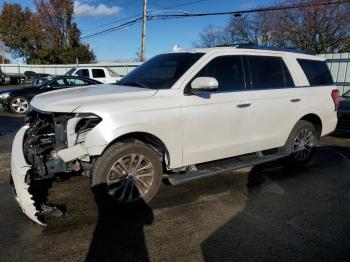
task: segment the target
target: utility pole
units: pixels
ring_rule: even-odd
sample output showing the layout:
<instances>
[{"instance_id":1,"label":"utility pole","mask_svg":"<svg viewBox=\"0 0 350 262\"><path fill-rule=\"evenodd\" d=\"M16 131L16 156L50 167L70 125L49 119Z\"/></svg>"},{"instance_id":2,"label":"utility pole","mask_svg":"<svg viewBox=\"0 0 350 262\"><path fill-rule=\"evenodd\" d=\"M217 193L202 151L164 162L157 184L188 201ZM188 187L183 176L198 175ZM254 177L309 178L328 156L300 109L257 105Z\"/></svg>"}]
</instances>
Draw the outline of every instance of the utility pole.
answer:
<instances>
[{"instance_id":1,"label":"utility pole","mask_svg":"<svg viewBox=\"0 0 350 262\"><path fill-rule=\"evenodd\" d=\"M142 32L141 47L141 51L140 58L141 62L144 62L145 58L145 46L146 30L147 12L147 0L144 0L143 3L143 13L142 28Z\"/></svg>"}]
</instances>

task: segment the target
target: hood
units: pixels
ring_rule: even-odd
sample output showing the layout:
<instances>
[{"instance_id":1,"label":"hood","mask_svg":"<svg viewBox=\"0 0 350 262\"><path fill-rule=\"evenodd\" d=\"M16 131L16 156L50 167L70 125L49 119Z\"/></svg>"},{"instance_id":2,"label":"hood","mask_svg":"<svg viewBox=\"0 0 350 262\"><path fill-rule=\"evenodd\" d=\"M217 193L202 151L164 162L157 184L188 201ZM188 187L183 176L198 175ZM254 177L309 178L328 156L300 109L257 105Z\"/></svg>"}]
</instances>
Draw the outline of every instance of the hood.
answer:
<instances>
[{"instance_id":1,"label":"hood","mask_svg":"<svg viewBox=\"0 0 350 262\"><path fill-rule=\"evenodd\" d=\"M32 106L42 111L51 112L72 112L79 107L93 105L102 105L108 103L117 103L120 101L139 99L152 96L158 91L156 90L125 86L121 86L109 84L104 84L102 85L98 85L82 87L78 87L54 91L48 92L35 96L31 103Z\"/></svg>"},{"instance_id":2,"label":"hood","mask_svg":"<svg viewBox=\"0 0 350 262\"><path fill-rule=\"evenodd\" d=\"M350 112L350 97L340 97L339 106L338 111L345 111Z\"/></svg>"}]
</instances>

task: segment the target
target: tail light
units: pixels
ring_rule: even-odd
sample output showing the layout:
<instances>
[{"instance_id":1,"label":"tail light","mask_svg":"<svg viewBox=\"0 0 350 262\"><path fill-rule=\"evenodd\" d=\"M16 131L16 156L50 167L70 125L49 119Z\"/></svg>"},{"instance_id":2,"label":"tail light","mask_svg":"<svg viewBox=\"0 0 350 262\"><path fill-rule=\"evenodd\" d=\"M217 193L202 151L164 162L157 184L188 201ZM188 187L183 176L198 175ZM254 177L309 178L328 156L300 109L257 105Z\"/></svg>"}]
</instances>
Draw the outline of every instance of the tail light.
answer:
<instances>
[{"instance_id":1,"label":"tail light","mask_svg":"<svg viewBox=\"0 0 350 262\"><path fill-rule=\"evenodd\" d=\"M337 111L339 106L339 90L337 89L333 90L332 91L331 96L333 100L335 108L335 111Z\"/></svg>"}]
</instances>

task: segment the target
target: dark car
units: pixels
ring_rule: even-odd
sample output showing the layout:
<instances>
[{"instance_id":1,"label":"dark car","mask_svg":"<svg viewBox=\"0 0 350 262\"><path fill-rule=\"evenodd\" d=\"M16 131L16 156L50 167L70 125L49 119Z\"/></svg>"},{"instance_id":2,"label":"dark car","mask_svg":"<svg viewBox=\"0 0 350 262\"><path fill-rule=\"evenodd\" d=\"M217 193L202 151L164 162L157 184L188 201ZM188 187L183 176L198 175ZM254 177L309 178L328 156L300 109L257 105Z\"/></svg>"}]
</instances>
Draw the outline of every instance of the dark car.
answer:
<instances>
[{"instance_id":1,"label":"dark car","mask_svg":"<svg viewBox=\"0 0 350 262\"><path fill-rule=\"evenodd\" d=\"M91 79L82 77L70 76L59 76L45 82L35 85L23 88L17 88L9 89L0 93L0 104L5 108L15 113L23 114L27 112L29 108L29 103L32 98L36 95L42 93L59 89L66 88L81 86L91 85L102 84L101 82Z\"/></svg>"},{"instance_id":2,"label":"dark car","mask_svg":"<svg viewBox=\"0 0 350 262\"><path fill-rule=\"evenodd\" d=\"M350 90L349 90L345 92L340 99L338 111L338 124L336 130L338 132L345 132L350 133Z\"/></svg>"}]
</instances>

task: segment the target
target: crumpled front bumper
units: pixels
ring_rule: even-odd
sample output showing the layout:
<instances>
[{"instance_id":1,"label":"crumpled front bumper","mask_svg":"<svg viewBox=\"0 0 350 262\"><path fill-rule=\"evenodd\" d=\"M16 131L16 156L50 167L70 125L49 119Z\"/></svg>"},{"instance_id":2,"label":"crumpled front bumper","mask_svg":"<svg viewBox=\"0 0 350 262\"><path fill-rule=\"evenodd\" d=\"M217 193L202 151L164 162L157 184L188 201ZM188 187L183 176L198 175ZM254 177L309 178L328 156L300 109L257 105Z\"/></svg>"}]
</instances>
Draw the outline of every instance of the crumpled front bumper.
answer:
<instances>
[{"instance_id":1,"label":"crumpled front bumper","mask_svg":"<svg viewBox=\"0 0 350 262\"><path fill-rule=\"evenodd\" d=\"M31 167L26 161L23 152L23 141L25 133L29 126L27 125L19 130L16 135L14 139L12 147L11 162L11 174L13 182L14 187L16 192L16 198L24 214L25 214L32 220L37 223L41 225L45 225L39 220L37 215L39 211L36 209L32 195L29 192L29 186L26 182L26 178L27 174Z\"/></svg>"}]
</instances>

